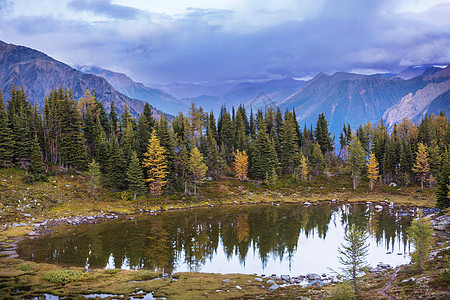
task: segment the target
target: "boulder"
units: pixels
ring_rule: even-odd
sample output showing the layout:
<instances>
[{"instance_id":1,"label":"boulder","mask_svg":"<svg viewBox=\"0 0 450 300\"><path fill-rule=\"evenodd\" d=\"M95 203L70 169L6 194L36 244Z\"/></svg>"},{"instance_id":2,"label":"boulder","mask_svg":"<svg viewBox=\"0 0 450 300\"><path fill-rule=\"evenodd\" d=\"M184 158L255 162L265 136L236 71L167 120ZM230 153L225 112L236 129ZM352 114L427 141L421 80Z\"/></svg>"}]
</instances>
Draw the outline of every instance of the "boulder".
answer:
<instances>
[{"instance_id":1,"label":"boulder","mask_svg":"<svg viewBox=\"0 0 450 300\"><path fill-rule=\"evenodd\" d=\"M276 290L277 289L281 287L275 283L276 284L271 285L268 290L269 291L271 292Z\"/></svg>"},{"instance_id":2,"label":"boulder","mask_svg":"<svg viewBox=\"0 0 450 300\"><path fill-rule=\"evenodd\" d=\"M281 275L280 278L284 281L290 281L291 279L290 275Z\"/></svg>"},{"instance_id":3,"label":"boulder","mask_svg":"<svg viewBox=\"0 0 450 300\"><path fill-rule=\"evenodd\" d=\"M432 225L433 229L441 231L444 231L448 229L450 225L450 215L444 215L437 217L432 220Z\"/></svg>"},{"instance_id":4,"label":"boulder","mask_svg":"<svg viewBox=\"0 0 450 300\"><path fill-rule=\"evenodd\" d=\"M254 279L255 281L262 282L263 280L264 279L258 277Z\"/></svg>"},{"instance_id":5,"label":"boulder","mask_svg":"<svg viewBox=\"0 0 450 300\"><path fill-rule=\"evenodd\" d=\"M309 281L320 280L321 278L322 277L318 274L314 273L310 273L306 275L306 277Z\"/></svg>"},{"instance_id":6,"label":"boulder","mask_svg":"<svg viewBox=\"0 0 450 300\"><path fill-rule=\"evenodd\" d=\"M375 205L375 209L377 210L381 210L384 208L380 205Z\"/></svg>"},{"instance_id":7,"label":"boulder","mask_svg":"<svg viewBox=\"0 0 450 300\"><path fill-rule=\"evenodd\" d=\"M270 284L275 284L275 281L271 279L270 279L265 283L269 285Z\"/></svg>"}]
</instances>

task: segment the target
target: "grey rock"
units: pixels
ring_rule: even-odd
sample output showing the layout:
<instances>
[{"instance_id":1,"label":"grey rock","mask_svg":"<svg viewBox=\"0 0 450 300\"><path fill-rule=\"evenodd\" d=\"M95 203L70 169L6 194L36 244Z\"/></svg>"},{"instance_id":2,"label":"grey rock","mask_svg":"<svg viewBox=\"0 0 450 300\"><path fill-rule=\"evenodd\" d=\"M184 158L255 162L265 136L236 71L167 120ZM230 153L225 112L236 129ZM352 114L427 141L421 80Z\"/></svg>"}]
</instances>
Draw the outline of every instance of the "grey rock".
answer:
<instances>
[{"instance_id":1,"label":"grey rock","mask_svg":"<svg viewBox=\"0 0 450 300\"><path fill-rule=\"evenodd\" d=\"M270 279L265 283L269 285L270 284L275 284L275 281L271 279Z\"/></svg>"},{"instance_id":2,"label":"grey rock","mask_svg":"<svg viewBox=\"0 0 450 300\"><path fill-rule=\"evenodd\" d=\"M223 282L228 283L231 281L229 279L225 279L224 281L223 279Z\"/></svg>"},{"instance_id":3,"label":"grey rock","mask_svg":"<svg viewBox=\"0 0 450 300\"><path fill-rule=\"evenodd\" d=\"M321 278L322 277L318 274L314 273L310 273L306 275L306 278L311 281L316 280L320 280Z\"/></svg>"},{"instance_id":4,"label":"grey rock","mask_svg":"<svg viewBox=\"0 0 450 300\"><path fill-rule=\"evenodd\" d=\"M263 282L263 279L261 278L257 278L259 277L255 278L254 280L259 282Z\"/></svg>"},{"instance_id":5,"label":"grey rock","mask_svg":"<svg viewBox=\"0 0 450 300\"><path fill-rule=\"evenodd\" d=\"M268 291L272 291L271 292L276 290L277 289L281 287L275 283L276 284L271 285L268 290Z\"/></svg>"},{"instance_id":6,"label":"grey rock","mask_svg":"<svg viewBox=\"0 0 450 300\"><path fill-rule=\"evenodd\" d=\"M432 225L433 229L441 231L444 231L448 229L450 225L450 215L444 215L437 217L432 220Z\"/></svg>"},{"instance_id":7,"label":"grey rock","mask_svg":"<svg viewBox=\"0 0 450 300\"><path fill-rule=\"evenodd\" d=\"M281 275L280 278L284 281L290 281L291 279L292 278L288 275Z\"/></svg>"},{"instance_id":8,"label":"grey rock","mask_svg":"<svg viewBox=\"0 0 450 300\"><path fill-rule=\"evenodd\" d=\"M380 205L375 205L375 209L377 210L381 210L384 208Z\"/></svg>"},{"instance_id":9,"label":"grey rock","mask_svg":"<svg viewBox=\"0 0 450 300\"><path fill-rule=\"evenodd\" d=\"M320 287L324 285L324 282L320 280L315 280L309 283L310 286Z\"/></svg>"},{"instance_id":10,"label":"grey rock","mask_svg":"<svg viewBox=\"0 0 450 300\"><path fill-rule=\"evenodd\" d=\"M240 290L242 289L243 288L238 285L235 287L239 290Z\"/></svg>"}]
</instances>

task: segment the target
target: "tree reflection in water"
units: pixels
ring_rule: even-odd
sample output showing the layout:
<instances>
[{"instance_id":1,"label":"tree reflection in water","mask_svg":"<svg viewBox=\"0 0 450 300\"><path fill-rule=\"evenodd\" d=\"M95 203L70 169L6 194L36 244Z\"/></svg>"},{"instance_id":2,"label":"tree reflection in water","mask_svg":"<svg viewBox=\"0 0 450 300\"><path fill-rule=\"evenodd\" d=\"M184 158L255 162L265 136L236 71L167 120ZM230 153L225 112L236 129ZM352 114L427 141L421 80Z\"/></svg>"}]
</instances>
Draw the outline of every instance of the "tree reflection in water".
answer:
<instances>
[{"instance_id":1,"label":"tree reflection in water","mask_svg":"<svg viewBox=\"0 0 450 300\"><path fill-rule=\"evenodd\" d=\"M411 221L411 216L397 217L386 209L381 212L376 212L369 206L362 204L321 204L316 206L290 205L272 206L268 205L246 206L225 206L217 208L202 208L183 211L166 212L156 216L146 216L138 217L134 220L120 220L88 224L60 229L59 233L33 240L24 240L19 245L18 253L23 258L40 262L47 262L66 265L86 266L92 268L107 268L155 269L167 272L183 269L200 272L205 264L215 264L219 253L223 252L227 261L237 259L244 267L250 254L259 258L263 270L271 258L281 262L287 260L290 264L301 251L304 243L325 240L330 229L346 228L355 223L361 228L368 231L373 241L388 251L393 251L395 244L402 245L406 253L407 243L404 233ZM326 247L339 247L340 241L332 245ZM303 255L314 255L314 253L303 253ZM227 262L216 262L221 265Z\"/></svg>"}]
</instances>

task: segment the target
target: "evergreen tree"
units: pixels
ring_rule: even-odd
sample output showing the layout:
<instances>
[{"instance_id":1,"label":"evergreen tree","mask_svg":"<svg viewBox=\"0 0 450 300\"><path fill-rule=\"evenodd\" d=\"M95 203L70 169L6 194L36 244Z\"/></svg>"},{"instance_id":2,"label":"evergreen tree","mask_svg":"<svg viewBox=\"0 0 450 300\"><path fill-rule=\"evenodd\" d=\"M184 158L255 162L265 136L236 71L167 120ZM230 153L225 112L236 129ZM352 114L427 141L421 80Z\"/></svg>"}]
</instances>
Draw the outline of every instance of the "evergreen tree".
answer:
<instances>
[{"instance_id":1,"label":"evergreen tree","mask_svg":"<svg viewBox=\"0 0 450 300\"><path fill-rule=\"evenodd\" d=\"M332 142L328 128L328 124L323 113L321 113L318 118L318 120L316 124L316 127L314 132L315 138L319 145L322 153L324 154L324 153L332 150Z\"/></svg>"},{"instance_id":2,"label":"evergreen tree","mask_svg":"<svg viewBox=\"0 0 450 300\"><path fill-rule=\"evenodd\" d=\"M124 190L126 186L125 183L126 161L122 152L119 146L119 142L115 136L113 136L111 142L112 143L111 148L110 157L108 167L107 182L109 186L114 190Z\"/></svg>"},{"instance_id":3,"label":"evergreen tree","mask_svg":"<svg viewBox=\"0 0 450 300\"><path fill-rule=\"evenodd\" d=\"M429 161L427 148L424 144L420 143L419 142L418 149L418 150L416 154L416 163L414 164L413 171L416 173L420 180L421 184L421 189L423 189L423 184L430 173Z\"/></svg>"},{"instance_id":4,"label":"evergreen tree","mask_svg":"<svg viewBox=\"0 0 450 300\"><path fill-rule=\"evenodd\" d=\"M42 150L38 140L37 135L35 135L35 138L32 144L31 149L31 166L30 171L36 174L41 174L45 172L45 168L44 167Z\"/></svg>"},{"instance_id":5,"label":"evergreen tree","mask_svg":"<svg viewBox=\"0 0 450 300\"><path fill-rule=\"evenodd\" d=\"M144 178L142 170L137 153L135 152L137 151L132 151L132 153L130 161L128 165L126 177L129 187L133 192L134 194L134 198L132 199L136 200L136 197L137 193L143 192L145 189Z\"/></svg>"},{"instance_id":6,"label":"evergreen tree","mask_svg":"<svg viewBox=\"0 0 450 300\"><path fill-rule=\"evenodd\" d=\"M429 219L423 217L421 211L419 211L417 218L413 221L411 225L408 229L408 236L411 240L412 245L414 246L415 250L411 255L412 262L415 263L420 273L423 270L425 261L428 259L430 246L431 246L431 239L433 234L433 230Z\"/></svg>"},{"instance_id":7,"label":"evergreen tree","mask_svg":"<svg viewBox=\"0 0 450 300\"><path fill-rule=\"evenodd\" d=\"M367 165L368 170L369 186L369 190L372 191L373 189L374 182L376 182L379 177L378 168L378 163L377 161L374 153L370 153L369 159Z\"/></svg>"},{"instance_id":8,"label":"evergreen tree","mask_svg":"<svg viewBox=\"0 0 450 300\"><path fill-rule=\"evenodd\" d=\"M150 138L152 132L155 126L155 121L153 118L151 108L149 104L145 102L143 113L139 116L137 126L137 138L139 142L140 148L138 155L143 160L143 155L146 151L148 146L148 142Z\"/></svg>"},{"instance_id":9,"label":"evergreen tree","mask_svg":"<svg viewBox=\"0 0 450 300\"><path fill-rule=\"evenodd\" d=\"M147 171L147 178L144 180L149 183L150 194L153 196L160 196L162 188L166 185L167 181L166 179L168 174L167 168L166 151L161 144L155 132L153 132L149 141L148 145L147 152L144 154L145 158L142 165Z\"/></svg>"},{"instance_id":10,"label":"evergreen tree","mask_svg":"<svg viewBox=\"0 0 450 300\"><path fill-rule=\"evenodd\" d=\"M12 156L13 143L11 139L11 131L8 125L8 120L5 108L5 104L0 90L0 168L7 168L13 166L13 154Z\"/></svg>"},{"instance_id":11,"label":"evergreen tree","mask_svg":"<svg viewBox=\"0 0 450 300\"><path fill-rule=\"evenodd\" d=\"M410 181L412 176L411 176L414 159L413 161L413 154L409 137L405 137L402 141L400 149L400 153L399 166L400 175L405 185L406 186Z\"/></svg>"},{"instance_id":12,"label":"evergreen tree","mask_svg":"<svg viewBox=\"0 0 450 300\"><path fill-rule=\"evenodd\" d=\"M349 230L346 231L344 238L346 244L341 244L338 250L340 256L338 257L340 264L344 265L341 267L342 275L352 283L354 287L355 293L359 294L358 291L357 278L361 276L367 268L368 264L366 258L368 254L368 249L369 245L366 244L367 238L367 234L363 231L357 228L355 224L352 224Z\"/></svg>"},{"instance_id":13,"label":"evergreen tree","mask_svg":"<svg viewBox=\"0 0 450 300\"><path fill-rule=\"evenodd\" d=\"M93 159L88 165L88 171L87 175L91 186L92 196L93 198L95 195L95 189L99 186L101 178L100 165Z\"/></svg>"},{"instance_id":14,"label":"evergreen tree","mask_svg":"<svg viewBox=\"0 0 450 300\"><path fill-rule=\"evenodd\" d=\"M272 186L276 185L276 184L278 181L278 176L275 168L272 169L272 170L266 173L265 182L267 185Z\"/></svg>"},{"instance_id":15,"label":"evergreen tree","mask_svg":"<svg viewBox=\"0 0 450 300\"><path fill-rule=\"evenodd\" d=\"M190 175L191 179L194 184L194 195L198 194L197 193L197 185L203 182L208 168L204 163L203 161L204 159L197 147L194 147L191 152L190 154L189 161L189 165Z\"/></svg>"},{"instance_id":16,"label":"evergreen tree","mask_svg":"<svg viewBox=\"0 0 450 300\"><path fill-rule=\"evenodd\" d=\"M437 202L436 206L441 209L445 209L450 207L450 153L448 149L444 153L443 158L442 156L442 161L438 178L438 181L436 193L436 198Z\"/></svg>"},{"instance_id":17,"label":"evergreen tree","mask_svg":"<svg viewBox=\"0 0 450 300\"><path fill-rule=\"evenodd\" d=\"M365 154L360 142L358 138L356 137L352 137L352 140L348 151L349 155L347 161L350 164L352 173L353 183L353 188L355 191L359 180L359 178L364 170L365 162Z\"/></svg>"},{"instance_id":18,"label":"evergreen tree","mask_svg":"<svg viewBox=\"0 0 450 300\"><path fill-rule=\"evenodd\" d=\"M164 149L166 165L167 177L167 188L176 188L177 183L177 179L175 171L175 163L176 157L174 149L173 131L170 127L165 114L162 114L155 128L159 143Z\"/></svg>"},{"instance_id":19,"label":"evergreen tree","mask_svg":"<svg viewBox=\"0 0 450 300\"><path fill-rule=\"evenodd\" d=\"M248 157L245 150L241 152L237 149L234 160L234 166L236 177L241 181L247 179L248 167Z\"/></svg>"},{"instance_id":20,"label":"evergreen tree","mask_svg":"<svg viewBox=\"0 0 450 300\"><path fill-rule=\"evenodd\" d=\"M267 173L272 172L273 169L278 167L278 158L273 143L270 139L267 133L265 122L261 118L258 121L258 132L254 148L251 159L251 166L252 176L256 178L263 179L265 178Z\"/></svg>"},{"instance_id":21,"label":"evergreen tree","mask_svg":"<svg viewBox=\"0 0 450 300\"><path fill-rule=\"evenodd\" d=\"M294 171L294 167L299 164L300 160L300 156L299 151L296 130L296 122L292 114L286 109L284 122L282 123L282 127L280 130L281 137L280 139L281 143L280 160L282 169L284 173L288 174L292 174Z\"/></svg>"},{"instance_id":22,"label":"evergreen tree","mask_svg":"<svg viewBox=\"0 0 450 300\"><path fill-rule=\"evenodd\" d=\"M118 117L117 112L115 106L114 99L112 99L110 104L110 108L109 119L110 128L109 133L110 131L110 139L114 136L119 139L121 135L120 133L120 129Z\"/></svg>"}]
</instances>

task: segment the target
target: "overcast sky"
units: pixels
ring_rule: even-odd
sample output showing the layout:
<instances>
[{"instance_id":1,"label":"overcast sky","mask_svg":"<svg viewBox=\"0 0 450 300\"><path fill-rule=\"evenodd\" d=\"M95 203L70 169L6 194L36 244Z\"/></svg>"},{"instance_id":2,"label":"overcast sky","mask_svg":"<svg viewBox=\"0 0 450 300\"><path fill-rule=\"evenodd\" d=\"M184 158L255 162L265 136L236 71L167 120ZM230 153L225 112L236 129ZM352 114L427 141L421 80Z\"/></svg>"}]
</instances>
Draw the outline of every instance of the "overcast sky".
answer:
<instances>
[{"instance_id":1,"label":"overcast sky","mask_svg":"<svg viewBox=\"0 0 450 300\"><path fill-rule=\"evenodd\" d=\"M322 72L349 71L363 73L398 71L410 65L427 64L448 64L450 60L450 1L429 0L178 0L0 0L0 40L34 48L71 65L94 65L115 71L124 72L137 81L145 83L192 82L269 79L290 76L296 78L310 77Z\"/></svg>"}]
</instances>

